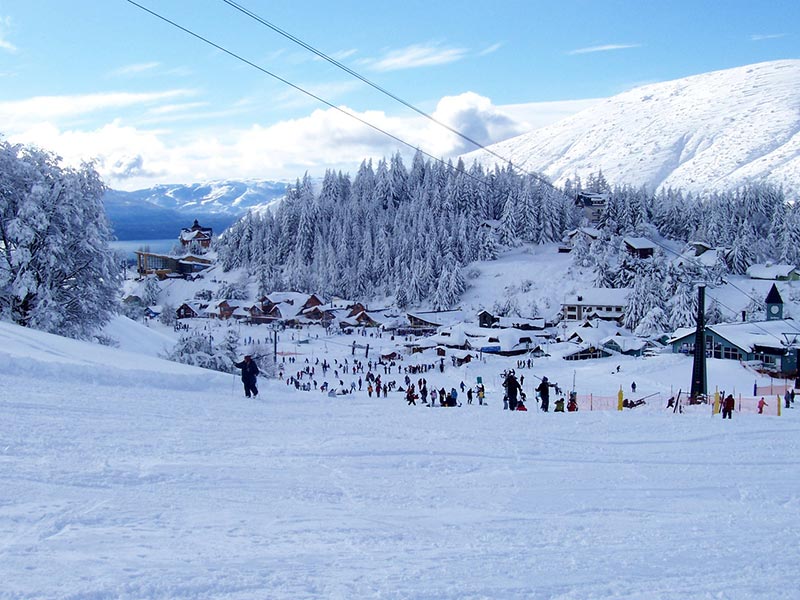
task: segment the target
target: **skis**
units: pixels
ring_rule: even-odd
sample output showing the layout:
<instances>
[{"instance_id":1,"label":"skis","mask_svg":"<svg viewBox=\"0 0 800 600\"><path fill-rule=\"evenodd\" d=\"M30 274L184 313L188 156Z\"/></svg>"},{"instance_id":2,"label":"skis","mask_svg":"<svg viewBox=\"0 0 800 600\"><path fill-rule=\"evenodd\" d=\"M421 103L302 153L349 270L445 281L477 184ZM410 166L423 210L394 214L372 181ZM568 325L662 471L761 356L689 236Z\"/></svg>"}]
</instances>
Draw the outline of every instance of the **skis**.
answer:
<instances>
[{"instance_id":1,"label":"skis","mask_svg":"<svg viewBox=\"0 0 800 600\"><path fill-rule=\"evenodd\" d=\"M680 404L680 398L682 391L680 388L679 391L675 401L675 404L673 408L673 413L677 413L679 409L678 408Z\"/></svg>"}]
</instances>

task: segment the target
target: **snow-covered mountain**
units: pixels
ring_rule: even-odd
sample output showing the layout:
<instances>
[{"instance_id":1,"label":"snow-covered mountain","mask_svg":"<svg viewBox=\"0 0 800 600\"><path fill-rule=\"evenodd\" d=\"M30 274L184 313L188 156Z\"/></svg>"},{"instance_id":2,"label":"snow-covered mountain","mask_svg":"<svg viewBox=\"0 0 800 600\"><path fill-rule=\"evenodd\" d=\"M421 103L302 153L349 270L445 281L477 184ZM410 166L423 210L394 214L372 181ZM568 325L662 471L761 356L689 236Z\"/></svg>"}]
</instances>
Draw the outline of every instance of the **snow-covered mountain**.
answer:
<instances>
[{"instance_id":1,"label":"snow-covered mountain","mask_svg":"<svg viewBox=\"0 0 800 600\"><path fill-rule=\"evenodd\" d=\"M576 174L583 178L600 169L610 183L645 185L652 189L667 185L698 193L736 187L747 182L766 181L784 185L789 194L800 186L800 60L781 60L702 74L672 81L643 86L610 98L557 123L490 146L496 153L527 169L543 173L559 184ZM468 163L475 159L489 165L498 161L482 150L465 156Z\"/></svg>"},{"instance_id":2,"label":"snow-covered mountain","mask_svg":"<svg viewBox=\"0 0 800 600\"><path fill-rule=\"evenodd\" d=\"M106 210L118 239L150 239L174 237L180 228L190 225L194 219L199 219L202 224L220 232L249 210L272 203L285 195L287 183L283 182L260 180L220 181L182 185L161 185L131 192L108 190L104 198Z\"/></svg>"}]
</instances>

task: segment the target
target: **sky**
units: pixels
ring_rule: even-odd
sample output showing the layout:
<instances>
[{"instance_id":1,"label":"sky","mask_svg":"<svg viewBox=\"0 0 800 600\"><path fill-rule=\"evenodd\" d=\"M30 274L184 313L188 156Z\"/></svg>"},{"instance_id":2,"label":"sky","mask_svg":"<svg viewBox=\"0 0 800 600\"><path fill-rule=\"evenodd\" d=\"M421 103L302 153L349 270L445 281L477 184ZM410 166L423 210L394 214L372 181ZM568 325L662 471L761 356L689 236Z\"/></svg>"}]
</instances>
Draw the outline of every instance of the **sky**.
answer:
<instances>
[{"instance_id":1,"label":"sky","mask_svg":"<svg viewBox=\"0 0 800 600\"><path fill-rule=\"evenodd\" d=\"M14 143L34 144L59 154L68 165L91 159L109 187L132 190L162 183L187 183L219 179L294 179L306 173L320 177L328 167L353 172L364 158L380 159L401 150L406 157L417 147L432 155L448 158L475 149L471 144L333 66L221 0L141 0L137 2L265 70L311 92L337 108L322 104L263 72L143 11L126 0L0 0L0 135ZM636 86L770 60L800 58L800 3L795 0L658 2L589 0L424 2L417 0L389 3L241 0L240 5L455 129L486 145L548 124ZM342 113L353 114L404 141L407 146Z\"/></svg>"}]
</instances>

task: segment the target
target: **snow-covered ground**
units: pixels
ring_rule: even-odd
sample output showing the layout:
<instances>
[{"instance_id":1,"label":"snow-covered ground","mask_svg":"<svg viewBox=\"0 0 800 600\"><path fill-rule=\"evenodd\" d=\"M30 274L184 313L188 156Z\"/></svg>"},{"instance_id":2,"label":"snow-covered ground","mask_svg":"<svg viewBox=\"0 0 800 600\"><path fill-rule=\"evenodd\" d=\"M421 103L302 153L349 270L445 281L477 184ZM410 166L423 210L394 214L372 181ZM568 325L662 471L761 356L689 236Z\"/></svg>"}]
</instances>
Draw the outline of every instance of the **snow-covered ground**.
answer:
<instances>
[{"instance_id":1,"label":"snow-covered ground","mask_svg":"<svg viewBox=\"0 0 800 600\"><path fill-rule=\"evenodd\" d=\"M782 417L736 414L731 422L711 416L706 406L677 416L655 405L627 412L507 413L491 388L488 405L450 409L407 406L398 392L379 400L360 394L333 398L263 381L258 401L245 400L235 378L0 323L0 598L771 598L796 598L798 587L800 492L797 481L798 411L787 409ZM635 376L642 392L688 382L690 361L681 355L622 360L620 375L608 359L582 364L575 381L578 390L625 385ZM740 386L752 385L752 375L731 361L710 361L710 384L721 378ZM340 361L349 353L344 346L317 339L299 348L298 365L323 353ZM568 386L576 366L553 357L522 373L544 373ZM436 375L449 381L494 373L514 358Z\"/></svg>"},{"instance_id":2,"label":"snow-covered ground","mask_svg":"<svg viewBox=\"0 0 800 600\"><path fill-rule=\"evenodd\" d=\"M589 174L601 172L613 184L681 189L685 192L705 194L711 191L731 189L750 182L769 182L783 187L789 197L793 197L800 182L800 103L796 91L800 85L800 60L781 60L755 64L639 87L605 100L561 121L491 146L492 150L520 167L543 173L559 184L578 175L585 180ZM482 150L464 156L467 165L476 159L491 166L497 159Z\"/></svg>"}]
</instances>

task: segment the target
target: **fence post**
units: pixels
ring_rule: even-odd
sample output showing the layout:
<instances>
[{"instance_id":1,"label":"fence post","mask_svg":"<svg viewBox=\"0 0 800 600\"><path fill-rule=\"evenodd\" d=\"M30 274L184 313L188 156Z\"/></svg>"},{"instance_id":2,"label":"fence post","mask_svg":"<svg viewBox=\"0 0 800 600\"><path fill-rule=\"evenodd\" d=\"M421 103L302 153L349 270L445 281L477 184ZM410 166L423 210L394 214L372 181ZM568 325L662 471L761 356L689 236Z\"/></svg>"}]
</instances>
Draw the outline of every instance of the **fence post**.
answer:
<instances>
[{"instance_id":1,"label":"fence post","mask_svg":"<svg viewBox=\"0 0 800 600\"><path fill-rule=\"evenodd\" d=\"M593 393L590 393L590 411L593 411Z\"/></svg>"},{"instance_id":2,"label":"fence post","mask_svg":"<svg viewBox=\"0 0 800 600\"><path fill-rule=\"evenodd\" d=\"M714 401L713 405L712 414L713 415L719 414L720 410L720 396L718 388L715 391L714 397Z\"/></svg>"},{"instance_id":3,"label":"fence post","mask_svg":"<svg viewBox=\"0 0 800 600\"><path fill-rule=\"evenodd\" d=\"M739 395L738 412L741 412L741 408L742 398L741 392Z\"/></svg>"},{"instance_id":4,"label":"fence post","mask_svg":"<svg viewBox=\"0 0 800 600\"><path fill-rule=\"evenodd\" d=\"M777 395L777 416L781 417L781 408L782 400L780 395Z\"/></svg>"},{"instance_id":5,"label":"fence post","mask_svg":"<svg viewBox=\"0 0 800 600\"><path fill-rule=\"evenodd\" d=\"M623 392L622 387L621 385L618 394L618 403L617 410L622 412L623 408L623 399L624 395Z\"/></svg>"}]
</instances>

